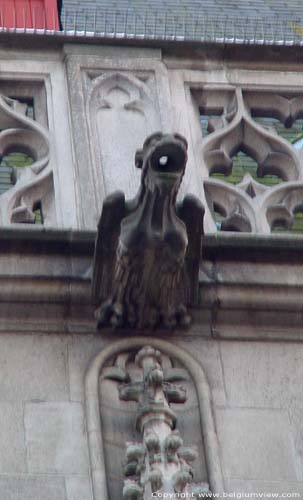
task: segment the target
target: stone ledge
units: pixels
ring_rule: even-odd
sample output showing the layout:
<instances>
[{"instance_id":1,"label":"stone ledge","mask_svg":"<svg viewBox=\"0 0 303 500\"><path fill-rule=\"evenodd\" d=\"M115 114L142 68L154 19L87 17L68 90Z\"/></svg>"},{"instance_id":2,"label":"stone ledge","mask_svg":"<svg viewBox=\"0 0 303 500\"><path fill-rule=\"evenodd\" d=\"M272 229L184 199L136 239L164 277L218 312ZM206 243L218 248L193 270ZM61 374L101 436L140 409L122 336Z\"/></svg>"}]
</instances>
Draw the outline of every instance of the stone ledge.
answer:
<instances>
[{"instance_id":1,"label":"stone ledge","mask_svg":"<svg viewBox=\"0 0 303 500\"><path fill-rule=\"evenodd\" d=\"M254 252L255 256L259 256L261 260L269 251L272 259L279 259L287 254L290 261L289 252L293 255L298 253L297 257L303 259L303 235L278 234L262 235L257 235L246 233L222 233L208 234L203 236L203 245L202 256L211 260L215 257L220 256L235 260L246 255L249 258L250 252ZM88 230L62 229L39 226L21 224L17 224L13 226L7 226L0 228L0 253L2 252L3 244L9 244L16 248L22 244L33 244L33 251L45 249L49 251L52 249L52 244L63 251L66 246L71 250L79 251L80 249L89 255L93 254L96 231ZM238 252L235 257L234 251Z\"/></svg>"},{"instance_id":2,"label":"stone ledge","mask_svg":"<svg viewBox=\"0 0 303 500\"><path fill-rule=\"evenodd\" d=\"M212 261L219 257L225 260L230 260L239 261L248 260L252 257L261 261L266 261L270 260L274 262L297 259L301 262L303 261L303 235L278 234L262 235L256 235L245 233L225 233L220 233L212 234L203 236L202 251L202 256Z\"/></svg>"},{"instance_id":3,"label":"stone ledge","mask_svg":"<svg viewBox=\"0 0 303 500\"><path fill-rule=\"evenodd\" d=\"M302 330L303 314L303 275L301 271L303 256L303 237L286 235L260 236L230 233L204 236L201 265L200 284L200 307L192 311L194 319L193 325L186 334L187 336L237 338L279 338L303 340ZM95 235L95 231L77 231L69 229L53 229L21 225L0 229L0 323L3 327L0 331L21 331L29 326L32 331L45 331L45 326L61 333L96 332L90 297L90 281ZM167 336L185 334L181 332L166 332ZM120 335L128 335L132 332L122 331ZM101 335L107 335L109 331L104 331Z\"/></svg>"},{"instance_id":4,"label":"stone ledge","mask_svg":"<svg viewBox=\"0 0 303 500\"><path fill-rule=\"evenodd\" d=\"M62 253L64 254L73 252L80 253L86 253L92 256L94 247L95 232L82 230L49 228L47 227L21 224L12 226L8 226L0 228L0 254L7 250L37 253Z\"/></svg>"}]
</instances>

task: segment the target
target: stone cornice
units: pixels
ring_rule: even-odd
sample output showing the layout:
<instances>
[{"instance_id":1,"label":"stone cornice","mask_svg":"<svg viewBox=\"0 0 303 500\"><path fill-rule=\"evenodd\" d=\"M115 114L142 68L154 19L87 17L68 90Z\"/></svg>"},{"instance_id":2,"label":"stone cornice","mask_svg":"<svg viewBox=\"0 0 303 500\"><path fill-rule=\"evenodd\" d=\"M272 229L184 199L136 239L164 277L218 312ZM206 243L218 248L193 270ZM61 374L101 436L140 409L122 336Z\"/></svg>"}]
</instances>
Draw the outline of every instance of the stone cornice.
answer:
<instances>
[{"instance_id":1,"label":"stone cornice","mask_svg":"<svg viewBox=\"0 0 303 500\"><path fill-rule=\"evenodd\" d=\"M303 283L302 263L303 257L303 238L299 236L255 236L233 233L204 236L200 272L200 307L193 311L194 320L193 325L188 331L162 332L167 336L201 336L225 338L252 338L291 339L302 340ZM91 270L95 235L94 231L75 231L67 229L61 230L23 226L4 228L0 230L0 332L31 331L52 331L60 333L96 332L91 303ZM107 329L98 334L108 334Z\"/></svg>"},{"instance_id":2,"label":"stone cornice","mask_svg":"<svg viewBox=\"0 0 303 500\"><path fill-rule=\"evenodd\" d=\"M162 52L164 58L176 58L180 60L190 59L191 63L196 60L200 63L206 60L210 60L217 63L249 66L253 65L259 69L265 66L267 71L274 66L289 70L296 71L301 67L301 59L303 40L299 40L298 44L281 45L281 44L254 43L211 41L171 40L139 38L122 38L110 36L105 37L87 34L78 34L58 32L30 32L26 33L22 30L18 32L0 31L1 48L7 51L21 50L39 54L42 51L51 51L58 54L67 45L78 47L78 51L88 52L90 47L93 52L100 47L134 48L134 50L155 49Z\"/></svg>"}]
</instances>

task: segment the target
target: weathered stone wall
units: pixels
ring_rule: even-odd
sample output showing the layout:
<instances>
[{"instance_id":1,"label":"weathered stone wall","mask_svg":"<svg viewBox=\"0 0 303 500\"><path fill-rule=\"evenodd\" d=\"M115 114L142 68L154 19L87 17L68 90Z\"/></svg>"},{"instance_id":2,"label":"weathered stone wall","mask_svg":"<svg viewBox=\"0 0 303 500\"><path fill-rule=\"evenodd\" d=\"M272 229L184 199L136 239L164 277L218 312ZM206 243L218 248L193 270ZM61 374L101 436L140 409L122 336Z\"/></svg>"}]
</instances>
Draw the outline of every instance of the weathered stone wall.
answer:
<instances>
[{"instance_id":1,"label":"weathered stone wall","mask_svg":"<svg viewBox=\"0 0 303 500\"><path fill-rule=\"evenodd\" d=\"M45 108L41 112L50 137L50 163L53 174L57 227L81 230L63 232L44 229L26 232L23 225L1 232L0 279L0 498L6 500L105 500L92 497L92 490L84 386L85 373L94 357L122 334L96 331L90 300L90 280L93 234L85 241L86 229L95 229L104 197L121 186L130 197L136 192L137 182L129 163L143 136L157 129L181 132L189 141L189 159L182 192L192 192L201 198L207 207L206 232L216 232L209 196L204 196L204 181L210 174L202 154L203 145L198 108L212 106L200 89L217 89L213 105L230 103L229 96L236 90L240 102L242 89L282 92L300 95L295 105L283 105L285 119L301 100L301 63L269 52L264 63L259 53L247 61L244 56L246 48L236 54L183 47L183 56L173 49L122 47L54 43L50 41L44 50L20 47L1 48L1 79L13 82L14 98L28 97L28 84L39 81L45 90L44 98L36 93L34 98ZM203 366L211 390L225 491L297 492L303 495L302 358L302 241L298 238L258 238L253 235L219 235L206 239L201 265L201 309L194 312L194 326L185 333L158 332L153 334L170 342L173 356L175 345L187 350ZM283 141L283 146L296 169L294 179L285 179L288 191L273 200L272 208L291 220L301 200L302 152L293 153ZM250 207L247 216L253 221L262 205L252 201L238 188L221 191L222 199L246 200L240 208ZM225 144L241 146L240 135L245 127L239 128ZM237 119L249 121L243 101L237 112ZM278 142L269 132L256 131L276 146ZM189 428L189 441L195 442L198 428ZM223 116L225 132L233 128ZM107 439L113 439L117 429L113 426ZM130 132L134 122L135 136ZM222 134L215 130L218 141ZM181 426L188 425L185 417ZM281 152L273 147L271 153Z\"/></svg>"},{"instance_id":2,"label":"weathered stone wall","mask_svg":"<svg viewBox=\"0 0 303 500\"><path fill-rule=\"evenodd\" d=\"M92 500L85 412L84 383L85 372L91 360L113 337L102 338L102 335L36 335L0 334L0 420L1 424L0 497L6 500L33 500L39 498L50 500ZM250 341L212 340L188 336L184 338L167 336L167 341L182 347L203 365L211 388L224 478L227 492L298 492L303 496L302 465L303 456L302 425L302 364L303 348L300 343ZM194 443L197 429L190 429ZM118 428L111 430L113 442Z\"/></svg>"},{"instance_id":3,"label":"weathered stone wall","mask_svg":"<svg viewBox=\"0 0 303 500\"><path fill-rule=\"evenodd\" d=\"M273 128L255 121L255 117L261 115L273 120L280 120L282 128L288 127L298 120L302 120L303 98L300 88L300 65L294 65L288 55L278 61L276 52L268 54L269 61L261 63L256 52L243 62L243 53L239 52L239 59L230 52L205 49L201 58L194 47L181 53L172 47L123 47L60 42L59 47L47 41L44 50L20 47L10 51L10 59L4 47L0 52L2 67L1 94L15 99L14 126L22 124L32 135L29 143L37 160L0 200L3 223L18 222L31 222L35 207L41 200L45 226L87 229L95 229L104 198L114 190L123 189L128 199L136 194L140 174L134 164L135 151L142 146L144 138L157 130L181 133L189 142L187 169L181 187L181 196L189 192L198 196L205 205L205 231L210 234L219 230L269 234L277 225L288 230L295 226L303 192L302 150L296 148ZM259 168L236 185L224 181L231 176L235 155L246 152ZM32 101L35 123L21 112L23 101ZM209 135L201 127L201 113L211 126ZM266 185L266 176L275 176L276 184ZM7 120L2 126L10 132L13 124ZM212 174L223 174L220 180ZM16 147L21 145L16 135ZM44 137L46 145L39 138Z\"/></svg>"}]
</instances>

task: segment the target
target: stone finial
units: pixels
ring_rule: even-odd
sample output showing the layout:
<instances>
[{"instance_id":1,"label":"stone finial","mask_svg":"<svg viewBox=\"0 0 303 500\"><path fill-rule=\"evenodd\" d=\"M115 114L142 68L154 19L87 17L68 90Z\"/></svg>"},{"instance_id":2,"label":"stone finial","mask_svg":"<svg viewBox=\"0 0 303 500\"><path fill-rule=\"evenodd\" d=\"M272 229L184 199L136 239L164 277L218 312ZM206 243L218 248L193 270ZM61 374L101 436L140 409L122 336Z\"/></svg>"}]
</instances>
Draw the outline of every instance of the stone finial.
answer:
<instances>
[{"instance_id":1,"label":"stone finial","mask_svg":"<svg viewBox=\"0 0 303 500\"><path fill-rule=\"evenodd\" d=\"M186 398L180 396L180 389L178 385L173 385L166 381L162 365L162 353L150 346L145 346L135 355L135 362L136 370L141 368L142 382L138 382L138 378L136 374L136 380L125 383L120 386L119 393L123 400L132 400L138 403L136 426L142 437L142 443L127 443L125 475L127 477L123 491L123 497L129 499L149 498L151 493L188 493L195 490L196 497L201 490L200 486L193 483L193 469L192 464L197 457L197 453L195 449L183 446L183 438L175 427L177 423L176 415L170 407L170 401L184 405ZM178 372L178 380L180 380L180 372ZM174 378L171 370L170 377Z\"/></svg>"}]
</instances>

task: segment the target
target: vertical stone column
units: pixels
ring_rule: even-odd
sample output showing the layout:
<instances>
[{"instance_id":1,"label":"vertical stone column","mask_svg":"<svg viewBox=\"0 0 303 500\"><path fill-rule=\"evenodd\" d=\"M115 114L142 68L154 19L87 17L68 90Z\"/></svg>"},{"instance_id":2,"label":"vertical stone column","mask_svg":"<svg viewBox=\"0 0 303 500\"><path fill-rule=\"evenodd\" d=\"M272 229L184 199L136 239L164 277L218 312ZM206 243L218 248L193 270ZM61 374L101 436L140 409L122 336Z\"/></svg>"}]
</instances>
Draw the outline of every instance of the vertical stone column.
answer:
<instances>
[{"instance_id":1,"label":"vertical stone column","mask_svg":"<svg viewBox=\"0 0 303 500\"><path fill-rule=\"evenodd\" d=\"M179 493L188 493L193 498L198 497L200 492L208 491L208 485L204 483L198 484L192 484L193 474L192 462L197 458L197 452L192 448L184 447L182 438L176 427L177 421L176 416L168 403L176 403L183 404L186 400L186 392L182 387L166 382L161 364L161 352L148 346L141 349L137 354L135 360L137 367L142 369L143 382L131 382L121 387L120 394L121 399L138 401L138 411L135 425L142 436L142 443L128 443L126 453L126 464L125 473L127 477L123 490L123 498L130 500L150 500L153 493L168 493L175 494L177 499Z\"/></svg>"}]
</instances>

